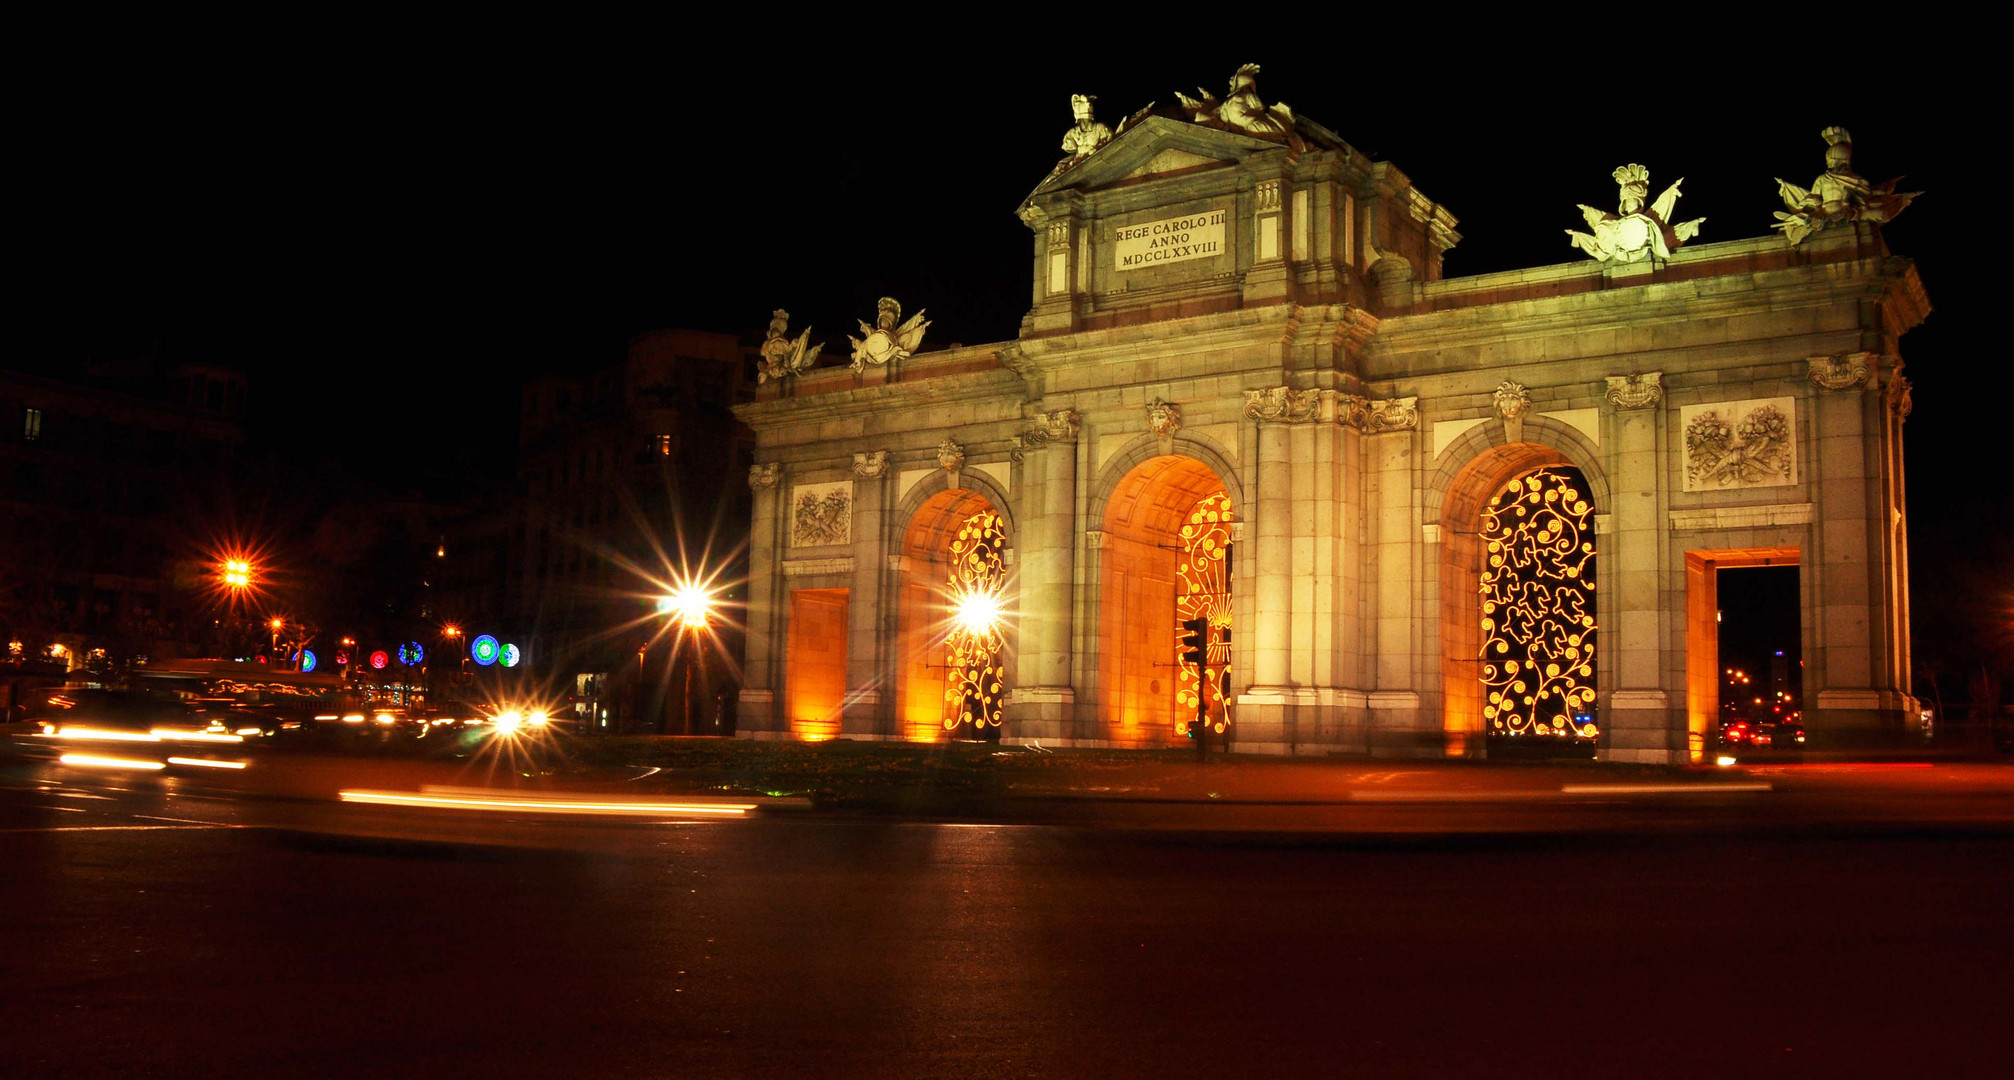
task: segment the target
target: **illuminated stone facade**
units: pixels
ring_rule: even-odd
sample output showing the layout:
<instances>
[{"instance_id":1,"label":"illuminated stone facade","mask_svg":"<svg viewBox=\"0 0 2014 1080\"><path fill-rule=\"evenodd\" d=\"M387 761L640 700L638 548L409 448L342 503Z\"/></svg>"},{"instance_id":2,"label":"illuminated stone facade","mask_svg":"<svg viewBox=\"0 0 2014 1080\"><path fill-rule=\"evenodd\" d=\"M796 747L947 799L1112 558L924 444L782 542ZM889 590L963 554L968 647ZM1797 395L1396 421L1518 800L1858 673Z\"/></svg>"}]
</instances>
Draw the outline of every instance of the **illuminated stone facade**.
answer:
<instances>
[{"instance_id":1,"label":"illuminated stone facade","mask_svg":"<svg viewBox=\"0 0 2014 1080\"><path fill-rule=\"evenodd\" d=\"M1210 659L1229 658L1229 746L1265 753L1483 754L1487 695L1515 692L1484 651L1490 529L1510 530L1491 503L1513 480L1568 475L1591 500L1571 539L1592 543L1593 703L1569 694L1608 760L1695 761L1712 746L1714 567L1793 561L1801 567L1805 721L1817 745L1902 727L1911 716L1901 431L1909 400L1897 340L1929 311L1913 265L1890 257L1874 224L1843 223L1793 246L1782 235L1685 245L1635 262L1579 262L1444 280L1441 256L1459 240L1454 217L1390 163L1372 161L1317 124L1259 101L1249 78L1223 104L1134 114L1108 140L1059 164L1019 210L1032 232L1031 306L1018 339L780 377L738 411L758 434L743 735L754 737L942 738L950 543L973 513L996 512L1006 533L1005 740L1123 747L1180 744L1176 628L1183 529L1198 506L1229 507L1229 596L1209 612L1233 632ZM810 649L790 613L809 610L845 629L844 662L793 673L791 655ZM1558 524L1519 534L1530 550L1562 542Z\"/></svg>"}]
</instances>

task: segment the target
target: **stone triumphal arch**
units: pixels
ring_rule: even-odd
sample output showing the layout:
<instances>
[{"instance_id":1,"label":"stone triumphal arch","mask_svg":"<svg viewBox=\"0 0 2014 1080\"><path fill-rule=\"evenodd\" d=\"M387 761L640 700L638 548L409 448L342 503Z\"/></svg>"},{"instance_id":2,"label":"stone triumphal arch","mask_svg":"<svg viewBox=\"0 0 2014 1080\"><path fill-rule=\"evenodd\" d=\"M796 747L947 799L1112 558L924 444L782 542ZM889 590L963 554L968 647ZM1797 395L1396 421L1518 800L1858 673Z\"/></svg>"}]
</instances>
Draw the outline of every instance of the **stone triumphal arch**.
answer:
<instances>
[{"instance_id":1,"label":"stone triumphal arch","mask_svg":"<svg viewBox=\"0 0 2014 1080\"><path fill-rule=\"evenodd\" d=\"M1851 173L1850 135L1828 128L1827 172L1808 189L1785 183L1770 235L1713 242L1637 164L1615 169L1616 211L1583 206L1574 262L1458 279L1441 273L1457 220L1392 163L1370 159L1324 126L1259 97L1256 68L1245 68L1224 97L1147 108L1113 128L1082 113L1058 161L1018 209L1031 232L1030 308L1014 341L932 349L925 315L884 297L852 343L850 363L832 364L778 312L763 350L763 387L739 412L759 435L742 733L750 738L997 739L1131 747L1169 745L1199 715L1233 749L1272 753L1485 754L1533 744L1634 761L1697 761L1713 725L1717 568L1798 565L1799 693L1814 743L1897 732L1917 714L1909 680L1901 433L1911 402L1898 341L1929 312L1914 266L1888 253L1879 230L1910 198ZM1205 662L1179 657L1184 622L1208 627ZM1560 177L1566 226L1588 178Z\"/></svg>"}]
</instances>

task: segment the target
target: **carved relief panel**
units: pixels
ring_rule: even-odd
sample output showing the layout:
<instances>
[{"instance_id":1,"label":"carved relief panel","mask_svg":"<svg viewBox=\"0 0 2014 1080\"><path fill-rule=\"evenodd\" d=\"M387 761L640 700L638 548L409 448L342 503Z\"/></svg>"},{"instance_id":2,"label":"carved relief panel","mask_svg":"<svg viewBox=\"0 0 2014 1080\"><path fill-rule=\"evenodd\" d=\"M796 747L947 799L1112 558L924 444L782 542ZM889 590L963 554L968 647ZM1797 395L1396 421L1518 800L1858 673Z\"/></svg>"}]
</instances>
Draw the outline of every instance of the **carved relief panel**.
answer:
<instances>
[{"instance_id":1,"label":"carved relief panel","mask_svg":"<svg viewBox=\"0 0 2014 1080\"><path fill-rule=\"evenodd\" d=\"M794 485L791 490L790 542L792 547L815 547L851 544L852 481L826 483Z\"/></svg>"},{"instance_id":2,"label":"carved relief panel","mask_svg":"<svg viewBox=\"0 0 2014 1080\"><path fill-rule=\"evenodd\" d=\"M1795 484L1799 480L1794 397L1782 397L1690 405L1679 409L1683 468L1682 491L1693 492Z\"/></svg>"}]
</instances>

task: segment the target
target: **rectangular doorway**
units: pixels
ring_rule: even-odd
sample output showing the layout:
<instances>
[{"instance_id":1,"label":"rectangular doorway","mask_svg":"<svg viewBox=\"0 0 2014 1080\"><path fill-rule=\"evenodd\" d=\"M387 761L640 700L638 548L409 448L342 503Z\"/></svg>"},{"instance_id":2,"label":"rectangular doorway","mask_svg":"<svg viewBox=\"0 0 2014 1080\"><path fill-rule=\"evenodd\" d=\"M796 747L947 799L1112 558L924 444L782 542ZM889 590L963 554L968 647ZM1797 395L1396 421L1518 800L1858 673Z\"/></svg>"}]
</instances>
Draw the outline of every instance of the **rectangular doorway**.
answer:
<instances>
[{"instance_id":1,"label":"rectangular doorway","mask_svg":"<svg viewBox=\"0 0 2014 1080\"><path fill-rule=\"evenodd\" d=\"M786 707L791 732L799 738L815 741L837 737L847 688L847 658L849 595L848 589L798 589L792 592L786 651Z\"/></svg>"},{"instance_id":2,"label":"rectangular doorway","mask_svg":"<svg viewBox=\"0 0 2014 1080\"><path fill-rule=\"evenodd\" d=\"M1697 764L1719 754L1723 727L1741 721L1744 732L1767 731L1771 751L1795 745L1791 733L1802 734L1803 644L1800 551L1793 547L1687 551L1686 687L1689 759ZM1774 745L1780 729L1784 746Z\"/></svg>"}]
</instances>

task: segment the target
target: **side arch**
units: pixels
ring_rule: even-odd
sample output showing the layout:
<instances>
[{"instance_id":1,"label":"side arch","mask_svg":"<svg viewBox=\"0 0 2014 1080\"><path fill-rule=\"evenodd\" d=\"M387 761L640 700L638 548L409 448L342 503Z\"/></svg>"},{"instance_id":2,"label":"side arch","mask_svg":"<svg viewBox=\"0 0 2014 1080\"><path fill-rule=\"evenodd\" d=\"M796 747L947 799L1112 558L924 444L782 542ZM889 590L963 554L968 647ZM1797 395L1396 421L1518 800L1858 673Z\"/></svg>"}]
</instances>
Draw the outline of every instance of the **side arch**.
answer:
<instances>
[{"instance_id":1,"label":"side arch","mask_svg":"<svg viewBox=\"0 0 2014 1080\"><path fill-rule=\"evenodd\" d=\"M889 551L900 551L905 534L918 511L934 496L952 489L949 471L937 469L903 494L889 520L889 527L893 530ZM966 469L959 472L959 488L973 492L982 497L1005 519L1010 540L1019 534L1013 505L1007 494L992 477L976 470Z\"/></svg>"},{"instance_id":2,"label":"side arch","mask_svg":"<svg viewBox=\"0 0 2014 1080\"><path fill-rule=\"evenodd\" d=\"M1597 514L1610 513L1613 498L1599 451L1579 430L1548 417L1530 416L1523 421L1520 441L1507 441L1502 423L1490 422L1470 430L1440 457L1421 501L1430 525L1439 525L1439 555L1434 560L1439 600L1437 612L1440 649L1442 729L1449 755L1478 756L1483 747L1480 604L1481 541L1479 534L1482 508L1491 495L1512 479L1549 466L1574 468L1585 479ZM1597 559L1604 543L1597 538Z\"/></svg>"}]
</instances>

